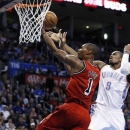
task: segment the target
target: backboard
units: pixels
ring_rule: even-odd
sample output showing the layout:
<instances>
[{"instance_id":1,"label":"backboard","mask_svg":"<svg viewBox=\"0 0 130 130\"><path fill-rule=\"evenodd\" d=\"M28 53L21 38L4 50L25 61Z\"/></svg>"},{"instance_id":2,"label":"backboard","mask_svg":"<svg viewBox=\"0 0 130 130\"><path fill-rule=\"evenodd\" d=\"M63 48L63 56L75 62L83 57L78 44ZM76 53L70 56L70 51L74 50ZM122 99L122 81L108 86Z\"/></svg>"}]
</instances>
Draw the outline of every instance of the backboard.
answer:
<instances>
[{"instance_id":1,"label":"backboard","mask_svg":"<svg viewBox=\"0 0 130 130\"><path fill-rule=\"evenodd\" d=\"M0 13L3 12L7 11L8 10L13 6L18 3L22 1L23 0L0 0Z\"/></svg>"}]
</instances>

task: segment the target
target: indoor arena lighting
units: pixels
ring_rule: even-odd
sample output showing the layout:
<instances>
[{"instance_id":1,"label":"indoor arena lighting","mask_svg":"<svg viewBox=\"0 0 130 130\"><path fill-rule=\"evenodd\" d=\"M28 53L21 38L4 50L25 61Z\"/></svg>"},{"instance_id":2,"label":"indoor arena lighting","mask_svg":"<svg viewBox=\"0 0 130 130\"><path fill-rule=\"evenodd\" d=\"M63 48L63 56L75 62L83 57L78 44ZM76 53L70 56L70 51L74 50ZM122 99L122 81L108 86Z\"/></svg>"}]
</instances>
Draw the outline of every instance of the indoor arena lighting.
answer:
<instances>
[{"instance_id":1,"label":"indoor arena lighting","mask_svg":"<svg viewBox=\"0 0 130 130\"><path fill-rule=\"evenodd\" d=\"M96 6L104 7L104 8L113 10L122 11L124 12L127 11L127 5L124 3L119 3L118 1L110 0L84 0L84 2L85 6L98 7Z\"/></svg>"},{"instance_id":2,"label":"indoor arena lighting","mask_svg":"<svg viewBox=\"0 0 130 130\"><path fill-rule=\"evenodd\" d=\"M104 8L113 10L122 11L124 12L127 11L127 5L124 3L120 3L119 0L83 0L84 4L84 6L87 6L95 8L99 6L100 7L104 7ZM71 2L79 4L82 4L82 0L54 0L52 1L63 2Z\"/></svg>"},{"instance_id":3,"label":"indoor arena lighting","mask_svg":"<svg viewBox=\"0 0 130 130\"><path fill-rule=\"evenodd\" d=\"M108 34L105 33L104 35L104 39L107 40L108 38Z\"/></svg>"},{"instance_id":4,"label":"indoor arena lighting","mask_svg":"<svg viewBox=\"0 0 130 130\"><path fill-rule=\"evenodd\" d=\"M89 27L90 26L86 26L87 30Z\"/></svg>"}]
</instances>

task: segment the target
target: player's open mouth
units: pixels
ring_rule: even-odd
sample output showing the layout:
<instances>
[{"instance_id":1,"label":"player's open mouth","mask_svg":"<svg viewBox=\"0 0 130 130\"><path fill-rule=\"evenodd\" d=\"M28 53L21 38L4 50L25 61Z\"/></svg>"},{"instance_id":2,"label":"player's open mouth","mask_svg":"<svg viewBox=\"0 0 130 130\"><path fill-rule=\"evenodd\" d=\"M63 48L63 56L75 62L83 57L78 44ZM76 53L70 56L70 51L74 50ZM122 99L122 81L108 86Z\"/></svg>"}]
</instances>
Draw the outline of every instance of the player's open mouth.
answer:
<instances>
[{"instance_id":1,"label":"player's open mouth","mask_svg":"<svg viewBox=\"0 0 130 130\"><path fill-rule=\"evenodd\" d=\"M111 61L113 59L111 58L108 60Z\"/></svg>"}]
</instances>

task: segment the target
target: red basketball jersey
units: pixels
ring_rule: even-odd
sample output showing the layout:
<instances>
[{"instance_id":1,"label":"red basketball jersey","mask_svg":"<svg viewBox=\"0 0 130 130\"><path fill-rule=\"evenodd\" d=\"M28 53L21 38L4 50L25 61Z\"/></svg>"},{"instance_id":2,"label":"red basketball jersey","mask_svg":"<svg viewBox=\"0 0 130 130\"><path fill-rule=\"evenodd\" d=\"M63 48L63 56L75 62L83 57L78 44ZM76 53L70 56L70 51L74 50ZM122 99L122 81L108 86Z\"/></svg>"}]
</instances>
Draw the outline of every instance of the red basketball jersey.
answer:
<instances>
[{"instance_id":1,"label":"red basketball jersey","mask_svg":"<svg viewBox=\"0 0 130 130\"><path fill-rule=\"evenodd\" d=\"M99 80L100 76L100 72L98 68L95 66L94 66L89 62L85 60L83 61L85 66L83 70L70 76L70 80L66 88L66 101L64 102L74 102L88 109L89 110L91 103L92 97L94 93L96 87L97 87Z\"/></svg>"}]
</instances>

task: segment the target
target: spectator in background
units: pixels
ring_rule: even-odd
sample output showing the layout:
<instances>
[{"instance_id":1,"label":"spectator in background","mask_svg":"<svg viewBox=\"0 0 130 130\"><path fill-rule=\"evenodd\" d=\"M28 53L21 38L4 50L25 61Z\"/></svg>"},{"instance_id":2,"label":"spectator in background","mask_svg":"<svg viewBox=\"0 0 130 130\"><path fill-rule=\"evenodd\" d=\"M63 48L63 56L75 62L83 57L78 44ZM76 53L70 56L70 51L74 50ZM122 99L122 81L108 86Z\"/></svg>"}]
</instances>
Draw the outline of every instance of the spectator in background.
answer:
<instances>
[{"instance_id":1,"label":"spectator in background","mask_svg":"<svg viewBox=\"0 0 130 130\"><path fill-rule=\"evenodd\" d=\"M30 130L35 130L36 126L36 123L34 119L32 119L34 118L30 119Z\"/></svg>"},{"instance_id":2,"label":"spectator in background","mask_svg":"<svg viewBox=\"0 0 130 130\"><path fill-rule=\"evenodd\" d=\"M0 130L5 130L5 127L3 122L0 118Z\"/></svg>"},{"instance_id":3,"label":"spectator in background","mask_svg":"<svg viewBox=\"0 0 130 130\"><path fill-rule=\"evenodd\" d=\"M0 41L3 45L5 43L7 39L5 35L3 34L0 39Z\"/></svg>"},{"instance_id":4,"label":"spectator in background","mask_svg":"<svg viewBox=\"0 0 130 130\"><path fill-rule=\"evenodd\" d=\"M37 124L41 122L43 118L42 115L38 115L38 118L36 120Z\"/></svg>"},{"instance_id":5,"label":"spectator in background","mask_svg":"<svg viewBox=\"0 0 130 130\"><path fill-rule=\"evenodd\" d=\"M20 117L19 116L18 121L16 125L17 128L21 127L26 128L27 125L25 121L24 122L22 117Z\"/></svg>"},{"instance_id":6,"label":"spectator in background","mask_svg":"<svg viewBox=\"0 0 130 130\"><path fill-rule=\"evenodd\" d=\"M54 86L55 86L53 77L52 73L49 73L47 78L46 79L46 87L49 88L49 89L50 94L53 90Z\"/></svg>"},{"instance_id":7,"label":"spectator in background","mask_svg":"<svg viewBox=\"0 0 130 130\"><path fill-rule=\"evenodd\" d=\"M37 85L35 90L33 92L34 96L37 97L41 98L44 97L45 94L42 89L41 90L39 85Z\"/></svg>"},{"instance_id":8,"label":"spectator in background","mask_svg":"<svg viewBox=\"0 0 130 130\"><path fill-rule=\"evenodd\" d=\"M60 87L57 85L56 85L53 90L53 93L56 99L57 97L57 100L60 96L59 94L60 92Z\"/></svg>"},{"instance_id":9,"label":"spectator in background","mask_svg":"<svg viewBox=\"0 0 130 130\"><path fill-rule=\"evenodd\" d=\"M1 104L6 105L7 104L7 100L5 96L2 95L1 100Z\"/></svg>"},{"instance_id":10,"label":"spectator in background","mask_svg":"<svg viewBox=\"0 0 130 130\"><path fill-rule=\"evenodd\" d=\"M23 120L23 122L27 122L27 116L29 115L23 114L21 116Z\"/></svg>"},{"instance_id":11,"label":"spectator in background","mask_svg":"<svg viewBox=\"0 0 130 130\"><path fill-rule=\"evenodd\" d=\"M36 109L36 113L39 114L43 114L43 109L41 104L37 104Z\"/></svg>"},{"instance_id":12,"label":"spectator in background","mask_svg":"<svg viewBox=\"0 0 130 130\"><path fill-rule=\"evenodd\" d=\"M16 127L15 126L12 121L13 120L9 118L7 123L5 125L6 129L4 130L15 130Z\"/></svg>"},{"instance_id":13,"label":"spectator in background","mask_svg":"<svg viewBox=\"0 0 130 130\"><path fill-rule=\"evenodd\" d=\"M20 99L20 95L17 90L14 90L13 95L13 102L15 102L15 103Z\"/></svg>"},{"instance_id":14,"label":"spectator in background","mask_svg":"<svg viewBox=\"0 0 130 130\"><path fill-rule=\"evenodd\" d=\"M33 83L30 84L25 87L24 91L28 97L34 97L33 94L35 88L35 84Z\"/></svg>"},{"instance_id":15,"label":"spectator in background","mask_svg":"<svg viewBox=\"0 0 130 130\"><path fill-rule=\"evenodd\" d=\"M4 82L6 82L8 75L8 67L7 62L3 62L3 68L1 70L1 75L3 79Z\"/></svg>"},{"instance_id":16,"label":"spectator in background","mask_svg":"<svg viewBox=\"0 0 130 130\"><path fill-rule=\"evenodd\" d=\"M29 103L29 101L27 97L26 98L25 93L22 93L22 100L24 104L25 105Z\"/></svg>"},{"instance_id":17,"label":"spectator in background","mask_svg":"<svg viewBox=\"0 0 130 130\"><path fill-rule=\"evenodd\" d=\"M30 113L31 117L35 118L36 120L37 114L35 108L32 108Z\"/></svg>"},{"instance_id":18,"label":"spectator in background","mask_svg":"<svg viewBox=\"0 0 130 130\"><path fill-rule=\"evenodd\" d=\"M30 70L29 68L28 73L35 74L35 70L33 66L30 66Z\"/></svg>"},{"instance_id":19,"label":"spectator in background","mask_svg":"<svg viewBox=\"0 0 130 130\"><path fill-rule=\"evenodd\" d=\"M16 104L13 108L14 113L22 114L23 112L23 110L21 106L20 107L20 102L18 100Z\"/></svg>"},{"instance_id":20,"label":"spectator in background","mask_svg":"<svg viewBox=\"0 0 130 130\"><path fill-rule=\"evenodd\" d=\"M5 105L3 105L3 109L2 109L1 113L3 113L3 117L5 122L7 121L9 116L10 116L10 112L7 110L7 106Z\"/></svg>"},{"instance_id":21,"label":"spectator in background","mask_svg":"<svg viewBox=\"0 0 130 130\"><path fill-rule=\"evenodd\" d=\"M50 101L50 96L49 92L46 92L44 98L43 98L46 103L49 99ZM48 88L47 87L47 89L48 89Z\"/></svg>"},{"instance_id":22,"label":"spectator in background","mask_svg":"<svg viewBox=\"0 0 130 130\"><path fill-rule=\"evenodd\" d=\"M29 103L27 104L26 105L24 111L25 114L29 115L30 111L31 113L31 108Z\"/></svg>"},{"instance_id":23,"label":"spectator in background","mask_svg":"<svg viewBox=\"0 0 130 130\"><path fill-rule=\"evenodd\" d=\"M30 98L29 103L30 101L30 106L31 108L36 107L36 101L32 98Z\"/></svg>"},{"instance_id":24,"label":"spectator in background","mask_svg":"<svg viewBox=\"0 0 130 130\"><path fill-rule=\"evenodd\" d=\"M42 67L40 67L36 69L36 73L39 74L45 74L45 73Z\"/></svg>"},{"instance_id":25,"label":"spectator in background","mask_svg":"<svg viewBox=\"0 0 130 130\"><path fill-rule=\"evenodd\" d=\"M16 114L15 114L13 110L10 110L10 116L7 118L12 119L13 123L16 125L18 120L18 116L20 115Z\"/></svg>"},{"instance_id":26,"label":"spectator in background","mask_svg":"<svg viewBox=\"0 0 130 130\"><path fill-rule=\"evenodd\" d=\"M51 108L52 110L51 111L55 109L59 104L58 100L55 96L54 93L51 93L50 96L50 100L48 102L52 107Z\"/></svg>"},{"instance_id":27,"label":"spectator in background","mask_svg":"<svg viewBox=\"0 0 130 130\"><path fill-rule=\"evenodd\" d=\"M2 93L6 90L5 86L1 81L0 84L0 96L2 96Z\"/></svg>"}]
</instances>

